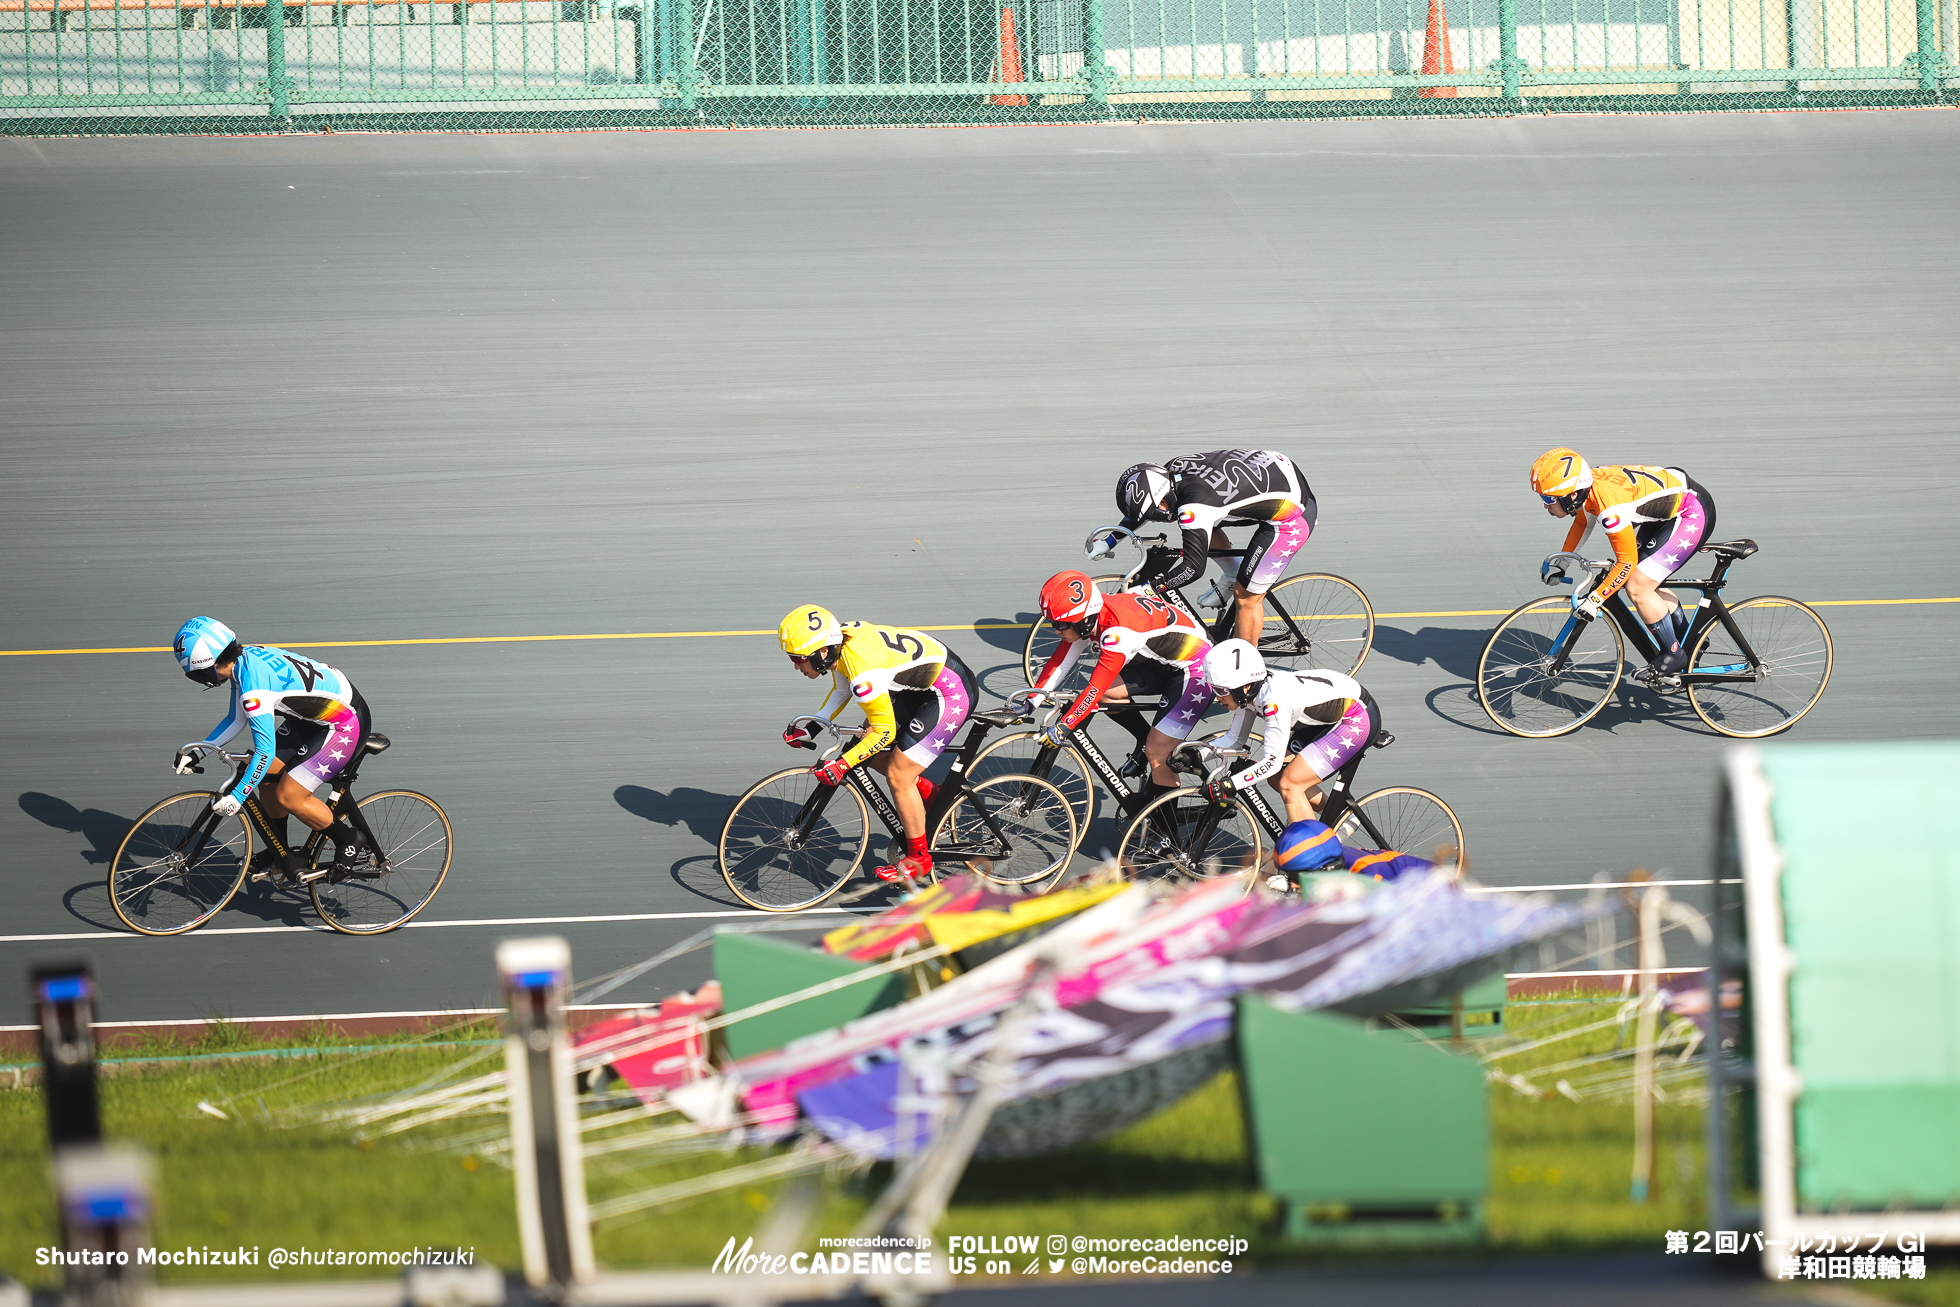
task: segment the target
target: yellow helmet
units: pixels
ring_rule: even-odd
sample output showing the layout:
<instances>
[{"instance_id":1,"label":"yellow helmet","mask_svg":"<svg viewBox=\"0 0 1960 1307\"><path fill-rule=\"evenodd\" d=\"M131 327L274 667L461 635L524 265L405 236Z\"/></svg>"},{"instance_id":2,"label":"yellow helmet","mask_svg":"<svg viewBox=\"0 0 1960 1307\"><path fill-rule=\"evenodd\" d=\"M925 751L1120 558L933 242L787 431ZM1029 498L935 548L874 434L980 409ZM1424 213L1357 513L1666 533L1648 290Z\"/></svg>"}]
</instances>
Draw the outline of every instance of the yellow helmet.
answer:
<instances>
[{"instance_id":1,"label":"yellow helmet","mask_svg":"<svg viewBox=\"0 0 1960 1307\"><path fill-rule=\"evenodd\" d=\"M1531 486L1545 504L1563 503L1568 512L1575 511L1578 503L1591 488L1593 479L1591 469L1579 454L1568 448L1555 448L1541 455L1534 463L1531 470Z\"/></svg>"},{"instance_id":2,"label":"yellow helmet","mask_svg":"<svg viewBox=\"0 0 1960 1307\"><path fill-rule=\"evenodd\" d=\"M840 645L842 640L841 625L832 613L819 606L806 604L793 609L779 624L779 640L784 651L793 659L813 658L828 648Z\"/></svg>"}]
</instances>

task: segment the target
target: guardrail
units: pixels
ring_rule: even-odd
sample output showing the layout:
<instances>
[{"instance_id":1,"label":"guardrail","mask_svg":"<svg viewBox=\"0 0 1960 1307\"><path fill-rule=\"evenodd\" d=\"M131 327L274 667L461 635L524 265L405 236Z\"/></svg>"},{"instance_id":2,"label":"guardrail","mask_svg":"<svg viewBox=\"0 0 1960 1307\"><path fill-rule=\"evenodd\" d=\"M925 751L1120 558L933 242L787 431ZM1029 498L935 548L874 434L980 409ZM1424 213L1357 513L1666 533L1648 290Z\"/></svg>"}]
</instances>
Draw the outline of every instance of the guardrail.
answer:
<instances>
[{"instance_id":1,"label":"guardrail","mask_svg":"<svg viewBox=\"0 0 1960 1307\"><path fill-rule=\"evenodd\" d=\"M0 0L0 130L15 133L159 130L276 130L363 126L531 127L1026 121L1503 113L1609 108L1657 110L1950 102L1959 79L1955 0L633 0Z\"/></svg>"}]
</instances>

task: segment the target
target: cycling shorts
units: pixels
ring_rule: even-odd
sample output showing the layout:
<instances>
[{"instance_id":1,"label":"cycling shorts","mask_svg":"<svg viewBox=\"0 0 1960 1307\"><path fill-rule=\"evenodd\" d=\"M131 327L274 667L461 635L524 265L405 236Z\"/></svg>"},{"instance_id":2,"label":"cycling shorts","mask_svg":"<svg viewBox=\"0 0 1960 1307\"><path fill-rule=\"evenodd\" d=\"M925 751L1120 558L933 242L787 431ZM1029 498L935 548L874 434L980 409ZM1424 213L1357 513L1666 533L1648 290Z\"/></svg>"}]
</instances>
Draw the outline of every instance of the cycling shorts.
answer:
<instances>
[{"instance_id":1,"label":"cycling shorts","mask_svg":"<svg viewBox=\"0 0 1960 1307\"><path fill-rule=\"evenodd\" d=\"M1318 778L1327 779L1368 746L1382 726L1380 710L1370 696L1364 694L1363 700L1351 705L1341 720L1330 725L1304 723L1295 726L1289 739L1288 753L1303 757Z\"/></svg>"},{"instance_id":2,"label":"cycling shorts","mask_svg":"<svg viewBox=\"0 0 1960 1307\"><path fill-rule=\"evenodd\" d=\"M1237 581L1250 595L1264 595L1285 572L1294 557L1308 540L1317 522L1317 503L1310 495L1299 510L1289 517L1259 524L1247 545L1241 560Z\"/></svg>"},{"instance_id":3,"label":"cycling shorts","mask_svg":"<svg viewBox=\"0 0 1960 1307\"><path fill-rule=\"evenodd\" d=\"M927 689L893 690L890 695L894 716L899 724L895 750L922 767L930 765L948 746L973 709L978 686L974 674L950 649L938 675Z\"/></svg>"},{"instance_id":4,"label":"cycling shorts","mask_svg":"<svg viewBox=\"0 0 1960 1307\"><path fill-rule=\"evenodd\" d=\"M1203 674L1201 658L1184 665L1167 664L1153 659L1133 658L1122 672L1122 682L1132 697L1159 695L1164 702L1152 723L1152 729L1180 741L1186 739L1209 710L1215 696Z\"/></svg>"},{"instance_id":5,"label":"cycling shorts","mask_svg":"<svg viewBox=\"0 0 1960 1307\"><path fill-rule=\"evenodd\" d=\"M1708 491L1691 477L1686 479L1687 489L1679 512L1673 519L1643 524L1637 530L1638 570L1659 582L1663 582L1691 559L1702 541L1711 538L1716 519L1715 503Z\"/></svg>"},{"instance_id":6,"label":"cycling shorts","mask_svg":"<svg viewBox=\"0 0 1960 1307\"><path fill-rule=\"evenodd\" d=\"M340 714L332 719L315 722L280 716L276 728L276 755L290 774L310 792L331 780L355 760L371 731L371 714L361 694L355 690L350 705L342 705Z\"/></svg>"}]
</instances>

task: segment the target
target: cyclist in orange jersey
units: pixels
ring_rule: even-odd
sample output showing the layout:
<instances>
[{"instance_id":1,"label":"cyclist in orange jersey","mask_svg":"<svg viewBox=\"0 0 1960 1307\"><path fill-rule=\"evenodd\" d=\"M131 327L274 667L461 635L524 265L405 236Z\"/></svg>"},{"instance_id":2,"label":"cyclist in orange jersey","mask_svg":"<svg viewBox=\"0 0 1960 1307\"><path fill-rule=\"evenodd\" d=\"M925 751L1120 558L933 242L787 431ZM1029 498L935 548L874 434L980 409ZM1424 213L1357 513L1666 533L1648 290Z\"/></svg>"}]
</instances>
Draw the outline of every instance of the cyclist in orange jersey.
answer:
<instances>
[{"instance_id":1,"label":"cyclist in orange jersey","mask_svg":"<svg viewBox=\"0 0 1960 1307\"><path fill-rule=\"evenodd\" d=\"M1531 484L1552 517L1573 519L1563 549L1575 552L1599 525L1614 549L1615 564L1579 605L1579 615L1588 620L1597 616L1607 599L1622 587L1663 651L1653 665L1654 671L1670 674L1685 670L1689 655L1681 643L1690 621L1677 596L1661 585L1690 559L1713 530L1717 512L1710 492L1679 468L1627 464L1592 468L1571 448L1554 448L1538 458L1531 469Z\"/></svg>"}]
</instances>

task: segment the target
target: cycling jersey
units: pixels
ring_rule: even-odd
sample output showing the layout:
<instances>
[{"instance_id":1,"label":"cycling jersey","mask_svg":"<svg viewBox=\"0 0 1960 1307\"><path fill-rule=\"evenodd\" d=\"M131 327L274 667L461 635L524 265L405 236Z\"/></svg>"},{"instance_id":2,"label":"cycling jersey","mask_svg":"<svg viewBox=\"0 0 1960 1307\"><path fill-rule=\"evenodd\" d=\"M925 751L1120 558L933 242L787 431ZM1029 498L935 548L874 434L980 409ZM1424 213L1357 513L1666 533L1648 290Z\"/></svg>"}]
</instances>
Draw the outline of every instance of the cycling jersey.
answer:
<instances>
[{"instance_id":1,"label":"cycling jersey","mask_svg":"<svg viewBox=\"0 0 1960 1307\"><path fill-rule=\"evenodd\" d=\"M927 764L944 749L970 712L975 685L964 664L943 645L921 632L854 621L842 624L843 648L833 669L833 688L818 711L833 721L854 700L863 709L870 730L840 758L849 767L855 767L900 739L898 709L905 708L908 730L903 753ZM929 709L934 713L929 724L922 714Z\"/></svg>"},{"instance_id":2,"label":"cycling jersey","mask_svg":"<svg viewBox=\"0 0 1960 1307\"><path fill-rule=\"evenodd\" d=\"M311 790L352 762L367 728L358 693L345 674L323 663L271 646L245 646L234 667L228 715L204 742L219 747L249 725L253 740L253 756L231 793L241 801L250 796L279 752L276 719L283 718L323 728L327 738L312 750L305 766L291 773Z\"/></svg>"},{"instance_id":3,"label":"cycling jersey","mask_svg":"<svg viewBox=\"0 0 1960 1307\"><path fill-rule=\"evenodd\" d=\"M1637 566L1660 582L1691 557L1712 522L1712 504L1705 502L1698 486L1679 468L1626 465L1593 468L1593 485L1569 527L1563 550L1573 553L1589 538L1595 526L1603 528L1614 550L1615 565L1592 591L1603 599L1623 586ZM1658 525L1675 522L1675 529L1662 539Z\"/></svg>"},{"instance_id":4,"label":"cycling jersey","mask_svg":"<svg viewBox=\"0 0 1960 1307\"><path fill-rule=\"evenodd\" d=\"M1263 755L1252 766L1233 775L1237 788L1249 788L1279 772L1291 754L1303 754L1319 778L1327 777L1367 746L1381 725L1366 690L1350 676L1329 671L1296 672L1274 668L1257 697L1236 712L1221 742L1225 748L1237 748L1246 740L1255 719L1262 724Z\"/></svg>"},{"instance_id":5,"label":"cycling jersey","mask_svg":"<svg viewBox=\"0 0 1960 1307\"><path fill-rule=\"evenodd\" d=\"M1163 686L1168 700L1172 673L1176 673L1177 702L1168 704L1158 726L1176 738L1184 738L1175 728L1181 726L1185 734L1210 705L1211 692L1202 672L1202 661L1210 646L1203 631L1189 614L1171 604L1150 596L1123 593L1106 596L1096 620L1095 640L1101 652L1089 682L1061 718L1062 725L1073 729L1095 709L1100 700L1133 660L1156 673L1153 689ZM1060 683L1079 659L1088 642L1087 638L1060 643L1036 678L1036 687L1044 690Z\"/></svg>"},{"instance_id":6,"label":"cycling jersey","mask_svg":"<svg viewBox=\"0 0 1960 1307\"><path fill-rule=\"evenodd\" d=\"M1260 524L1241 560L1237 578L1252 594L1261 594L1277 579L1310 535L1318 516L1313 494L1288 456L1270 451L1230 449L1178 457L1164 465L1173 482L1171 509L1182 532L1182 558L1157 580L1168 588L1181 587L1201 578L1209 555L1211 530L1222 525Z\"/></svg>"}]
</instances>

